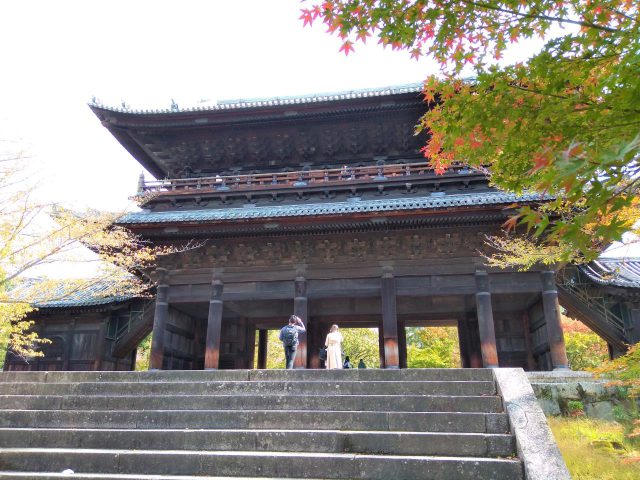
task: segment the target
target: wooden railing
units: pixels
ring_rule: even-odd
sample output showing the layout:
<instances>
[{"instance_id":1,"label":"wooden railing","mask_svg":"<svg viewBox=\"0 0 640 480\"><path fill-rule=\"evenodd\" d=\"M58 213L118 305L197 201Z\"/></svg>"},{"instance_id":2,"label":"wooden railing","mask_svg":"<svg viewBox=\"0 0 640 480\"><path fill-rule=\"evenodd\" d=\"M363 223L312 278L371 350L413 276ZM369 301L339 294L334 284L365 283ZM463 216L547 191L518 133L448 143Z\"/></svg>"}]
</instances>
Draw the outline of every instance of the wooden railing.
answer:
<instances>
[{"instance_id":1,"label":"wooden railing","mask_svg":"<svg viewBox=\"0 0 640 480\"><path fill-rule=\"evenodd\" d=\"M300 188L309 186L338 185L344 183L380 182L420 175L434 175L433 170L426 161L414 163L372 166L345 166L341 168L306 170L291 172L283 172L221 176L181 179L169 179L145 182L142 193L159 193L196 190L214 191L278 189L285 188ZM451 169L451 173L456 173L465 168L461 165L454 165Z\"/></svg>"}]
</instances>

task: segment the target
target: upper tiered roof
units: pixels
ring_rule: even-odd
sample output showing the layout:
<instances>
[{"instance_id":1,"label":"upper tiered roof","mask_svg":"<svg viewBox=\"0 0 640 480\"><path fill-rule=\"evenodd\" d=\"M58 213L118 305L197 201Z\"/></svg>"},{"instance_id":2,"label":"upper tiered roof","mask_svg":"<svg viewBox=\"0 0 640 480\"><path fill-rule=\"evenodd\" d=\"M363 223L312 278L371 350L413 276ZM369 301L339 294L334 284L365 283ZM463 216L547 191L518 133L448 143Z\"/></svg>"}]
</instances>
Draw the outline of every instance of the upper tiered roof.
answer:
<instances>
[{"instance_id":1,"label":"upper tiered roof","mask_svg":"<svg viewBox=\"0 0 640 480\"><path fill-rule=\"evenodd\" d=\"M426 110L418 84L296 97L222 101L215 104L183 109L177 106L163 110L135 110L107 107L94 102L89 106L115 138L149 171L158 178L188 178L227 174L292 171L307 168L326 168L375 164L382 161L393 163L415 161L421 158L419 150L426 142L426 135L414 136L414 130L419 118Z\"/></svg>"}]
</instances>

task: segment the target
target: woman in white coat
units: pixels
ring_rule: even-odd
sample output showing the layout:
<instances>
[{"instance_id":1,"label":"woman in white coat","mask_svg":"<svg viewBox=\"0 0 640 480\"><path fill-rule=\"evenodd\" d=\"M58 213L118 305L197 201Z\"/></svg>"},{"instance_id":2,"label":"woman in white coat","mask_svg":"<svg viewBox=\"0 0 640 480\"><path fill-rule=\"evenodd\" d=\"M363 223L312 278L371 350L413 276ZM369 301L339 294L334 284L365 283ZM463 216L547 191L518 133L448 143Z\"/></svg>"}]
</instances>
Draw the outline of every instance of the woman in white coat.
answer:
<instances>
[{"instance_id":1,"label":"woman in white coat","mask_svg":"<svg viewBox=\"0 0 640 480\"><path fill-rule=\"evenodd\" d=\"M326 369L343 369L341 344L343 340L342 334L339 332L339 328L336 324L332 325L329 333L326 338L325 345L327 352Z\"/></svg>"}]
</instances>

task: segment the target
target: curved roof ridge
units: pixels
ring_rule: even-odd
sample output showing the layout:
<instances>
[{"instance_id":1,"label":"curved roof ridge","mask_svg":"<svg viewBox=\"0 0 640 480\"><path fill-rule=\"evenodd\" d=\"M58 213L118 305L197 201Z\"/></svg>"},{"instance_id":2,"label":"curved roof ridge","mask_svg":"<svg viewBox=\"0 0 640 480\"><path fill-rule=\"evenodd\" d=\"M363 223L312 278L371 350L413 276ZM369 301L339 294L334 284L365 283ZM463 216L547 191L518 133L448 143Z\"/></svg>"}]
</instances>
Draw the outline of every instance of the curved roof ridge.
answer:
<instances>
[{"instance_id":1,"label":"curved roof ridge","mask_svg":"<svg viewBox=\"0 0 640 480\"><path fill-rule=\"evenodd\" d=\"M291 96L282 96L217 100L214 104L204 104L181 107L174 103L170 108L131 109L125 104L121 107L105 105L95 97L87 104L91 107L116 112L134 114L177 114L191 112L202 112L224 110L230 110L261 107L266 107L304 104L345 100L359 98L363 98L421 92L423 83L410 83L397 85L330 92L324 92Z\"/></svg>"},{"instance_id":2,"label":"curved roof ridge","mask_svg":"<svg viewBox=\"0 0 640 480\"><path fill-rule=\"evenodd\" d=\"M619 258L606 257L599 258L585 265L579 265L580 270L595 283L602 285L636 288L640 288L640 258L634 257L623 257Z\"/></svg>"}]
</instances>

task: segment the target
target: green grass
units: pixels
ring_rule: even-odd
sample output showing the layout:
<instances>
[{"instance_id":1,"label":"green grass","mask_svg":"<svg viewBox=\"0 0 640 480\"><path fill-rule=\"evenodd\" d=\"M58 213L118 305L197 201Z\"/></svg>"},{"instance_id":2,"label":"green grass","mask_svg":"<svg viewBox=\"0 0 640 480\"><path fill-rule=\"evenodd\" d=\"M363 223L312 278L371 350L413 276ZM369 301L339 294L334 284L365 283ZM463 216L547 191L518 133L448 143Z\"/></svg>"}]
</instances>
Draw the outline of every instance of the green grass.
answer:
<instances>
[{"instance_id":1,"label":"green grass","mask_svg":"<svg viewBox=\"0 0 640 480\"><path fill-rule=\"evenodd\" d=\"M640 442L633 442L625 438L623 426L617 423L583 418L555 418L549 418L549 423L570 472L574 480L636 480L640 478Z\"/></svg>"}]
</instances>

